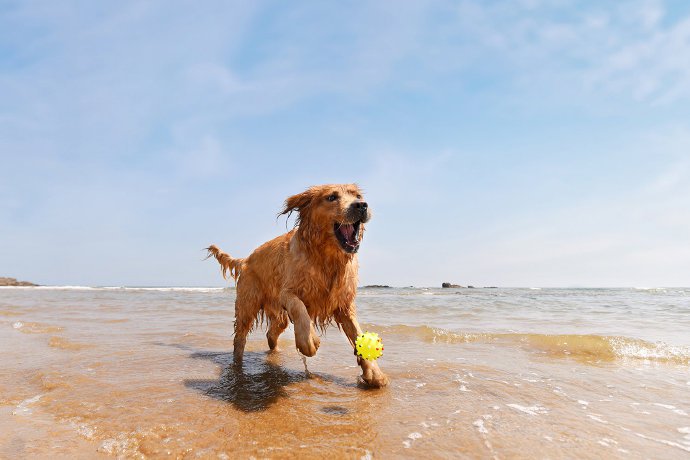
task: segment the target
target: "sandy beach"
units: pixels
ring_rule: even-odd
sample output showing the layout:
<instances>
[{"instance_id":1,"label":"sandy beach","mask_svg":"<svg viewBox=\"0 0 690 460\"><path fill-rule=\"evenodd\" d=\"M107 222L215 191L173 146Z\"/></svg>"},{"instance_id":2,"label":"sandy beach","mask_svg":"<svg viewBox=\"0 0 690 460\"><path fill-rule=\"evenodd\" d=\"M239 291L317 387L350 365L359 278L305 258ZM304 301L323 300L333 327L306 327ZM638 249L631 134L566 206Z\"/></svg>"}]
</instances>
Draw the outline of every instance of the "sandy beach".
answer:
<instances>
[{"instance_id":1,"label":"sandy beach","mask_svg":"<svg viewBox=\"0 0 690 460\"><path fill-rule=\"evenodd\" d=\"M552 458L685 458L690 452L690 349L687 336L688 289L663 290L397 289L360 289L360 315L366 327L383 335L387 354L378 362L391 378L391 387L372 391L357 386L358 369L344 336L334 328L327 330L317 356L307 360L308 373L294 347L291 329L282 336L280 353L268 354L263 331L251 335L242 369L232 365L231 340L233 289L203 288L165 288L143 289L66 287L62 288L1 288L0 293L0 342L3 352L0 380L0 458L253 458L531 458L535 455Z\"/></svg>"}]
</instances>

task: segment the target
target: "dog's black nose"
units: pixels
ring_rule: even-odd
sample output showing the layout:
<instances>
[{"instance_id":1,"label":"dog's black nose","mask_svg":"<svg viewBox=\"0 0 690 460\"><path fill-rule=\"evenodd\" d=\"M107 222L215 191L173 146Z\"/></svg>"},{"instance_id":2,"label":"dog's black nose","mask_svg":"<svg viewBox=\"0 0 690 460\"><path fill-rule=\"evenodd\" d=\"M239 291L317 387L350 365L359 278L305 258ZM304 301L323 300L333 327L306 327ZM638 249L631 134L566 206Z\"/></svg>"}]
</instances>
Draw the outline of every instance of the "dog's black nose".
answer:
<instances>
[{"instance_id":1,"label":"dog's black nose","mask_svg":"<svg viewBox=\"0 0 690 460\"><path fill-rule=\"evenodd\" d=\"M353 206L357 209L361 211L363 211L367 210L368 206L367 202L359 201L354 203L353 202Z\"/></svg>"}]
</instances>

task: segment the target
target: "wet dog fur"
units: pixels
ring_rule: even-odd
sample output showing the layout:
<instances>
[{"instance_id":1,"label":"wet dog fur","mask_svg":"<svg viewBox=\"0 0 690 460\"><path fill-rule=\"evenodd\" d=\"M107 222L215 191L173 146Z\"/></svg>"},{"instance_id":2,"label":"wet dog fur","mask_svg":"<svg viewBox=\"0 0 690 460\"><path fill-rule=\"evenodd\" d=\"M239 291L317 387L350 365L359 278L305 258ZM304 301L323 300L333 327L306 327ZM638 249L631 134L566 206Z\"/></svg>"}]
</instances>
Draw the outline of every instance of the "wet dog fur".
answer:
<instances>
[{"instance_id":1,"label":"wet dog fur","mask_svg":"<svg viewBox=\"0 0 690 460\"><path fill-rule=\"evenodd\" d=\"M364 225L371 217L371 212L358 186L354 184L331 184L310 187L304 192L288 197L279 216L298 212L297 224L294 229L258 247L251 255L244 259L234 258L213 245L207 248L209 256L214 256L220 264L224 278L229 274L235 279L237 287L234 330L234 361L241 364L247 336L260 319L267 321L267 339L270 350L276 350L279 336L292 320L294 326L296 347L305 356L314 356L321 343L316 331L334 323L344 332L354 350L356 337L362 333L356 317L355 297L358 280L358 266L357 253L364 231ZM380 369L377 362L356 357L362 371L361 382L368 386L381 387L388 384L388 378Z\"/></svg>"}]
</instances>

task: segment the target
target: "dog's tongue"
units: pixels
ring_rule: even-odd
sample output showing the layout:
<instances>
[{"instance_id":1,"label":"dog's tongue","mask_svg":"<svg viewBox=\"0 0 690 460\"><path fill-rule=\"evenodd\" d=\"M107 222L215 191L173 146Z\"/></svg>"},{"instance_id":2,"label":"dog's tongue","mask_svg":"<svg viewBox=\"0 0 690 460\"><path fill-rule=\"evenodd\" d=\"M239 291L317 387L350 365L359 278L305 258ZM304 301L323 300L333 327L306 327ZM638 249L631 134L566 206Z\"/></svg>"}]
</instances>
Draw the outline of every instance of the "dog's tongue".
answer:
<instances>
[{"instance_id":1,"label":"dog's tongue","mask_svg":"<svg viewBox=\"0 0 690 460\"><path fill-rule=\"evenodd\" d=\"M342 224L340 227L340 231L341 233L345 238L347 242L354 242L354 226L351 224Z\"/></svg>"}]
</instances>

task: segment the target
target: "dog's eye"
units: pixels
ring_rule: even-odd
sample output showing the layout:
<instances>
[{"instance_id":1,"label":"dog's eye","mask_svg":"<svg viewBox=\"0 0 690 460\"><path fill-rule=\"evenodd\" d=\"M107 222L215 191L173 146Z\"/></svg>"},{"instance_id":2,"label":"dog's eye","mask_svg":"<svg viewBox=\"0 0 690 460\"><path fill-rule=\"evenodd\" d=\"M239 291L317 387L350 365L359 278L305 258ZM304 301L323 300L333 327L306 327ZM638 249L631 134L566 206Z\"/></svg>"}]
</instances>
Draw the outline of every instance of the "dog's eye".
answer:
<instances>
[{"instance_id":1,"label":"dog's eye","mask_svg":"<svg viewBox=\"0 0 690 460\"><path fill-rule=\"evenodd\" d=\"M362 199L362 195L361 194L357 194L356 197L358 199Z\"/></svg>"},{"instance_id":2,"label":"dog's eye","mask_svg":"<svg viewBox=\"0 0 690 460\"><path fill-rule=\"evenodd\" d=\"M334 193L334 194L329 195L327 198L327 200L331 202L337 200L338 196L338 195Z\"/></svg>"}]
</instances>

